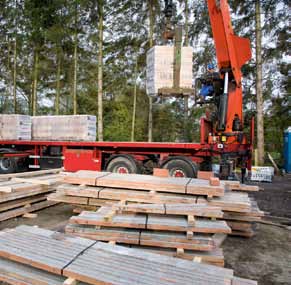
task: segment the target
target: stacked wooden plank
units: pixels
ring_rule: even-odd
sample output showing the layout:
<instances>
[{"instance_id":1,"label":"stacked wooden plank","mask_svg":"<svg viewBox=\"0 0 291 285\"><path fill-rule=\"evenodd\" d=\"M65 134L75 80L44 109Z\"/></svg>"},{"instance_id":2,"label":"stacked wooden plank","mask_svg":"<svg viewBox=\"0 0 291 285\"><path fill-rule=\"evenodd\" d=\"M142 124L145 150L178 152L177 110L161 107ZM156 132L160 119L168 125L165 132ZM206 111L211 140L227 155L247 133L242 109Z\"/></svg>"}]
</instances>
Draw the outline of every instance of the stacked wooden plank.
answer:
<instances>
[{"instance_id":1,"label":"stacked wooden plank","mask_svg":"<svg viewBox=\"0 0 291 285\"><path fill-rule=\"evenodd\" d=\"M32 173L6 174L0 175L0 221L6 220L45 208L56 204L57 202L47 200L47 195L55 190L57 186L62 180L63 176L59 174L60 170L39 171L36 171Z\"/></svg>"},{"instance_id":2,"label":"stacked wooden plank","mask_svg":"<svg viewBox=\"0 0 291 285\"><path fill-rule=\"evenodd\" d=\"M0 139L3 140L30 140L31 138L31 120L30 116L25 115L9 114L0 114Z\"/></svg>"},{"instance_id":3,"label":"stacked wooden plank","mask_svg":"<svg viewBox=\"0 0 291 285\"><path fill-rule=\"evenodd\" d=\"M221 181L219 186L210 186L208 180L184 178L157 177L142 175L133 175L115 174L106 172L84 171L79 171L64 178L65 183L58 187L58 192L49 196L50 200L73 204L86 210L96 210L99 206L114 204L120 201L125 201L129 203L173 204L206 204L212 206L219 207L225 213L221 219L226 220L232 230L231 234L248 237L253 236L253 223L260 220L264 213L259 210L255 202L248 195L249 191L257 191L260 189L256 186L242 184L237 181Z\"/></svg>"},{"instance_id":4,"label":"stacked wooden plank","mask_svg":"<svg viewBox=\"0 0 291 285\"><path fill-rule=\"evenodd\" d=\"M224 262L222 252L213 239L213 234L226 234L231 232L225 221L213 220L223 215L219 208L202 205L189 204L182 208L180 204L171 204L167 205L159 204L134 204L121 206L119 204L111 206L103 206L97 212L89 211L84 211L78 216L72 217L69 224L66 228L67 232L80 236L102 241L108 241L126 244L142 246L145 250L150 246L149 250L153 250L164 252L187 259L199 256L207 262L218 265L223 266Z\"/></svg>"},{"instance_id":5,"label":"stacked wooden plank","mask_svg":"<svg viewBox=\"0 0 291 285\"><path fill-rule=\"evenodd\" d=\"M36 116L32 117L32 140L38 140L61 141L61 140L68 141L96 141L96 117L88 115L64 115L62 116Z\"/></svg>"},{"instance_id":6,"label":"stacked wooden plank","mask_svg":"<svg viewBox=\"0 0 291 285\"><path fill-rule=\"evenodd\" d=\"M222 219L227 221L232 230L232 234L243 236L253 236L252 223L260 220L263 214L258 208L255 202L248 195L247 191L257 191L260 189L256 186L244 185L234 181L221 181L219 186L211 186L207 180L184 178L157 177L142 175L136 175L112 174L104 172L84 171L80 171L66 176L64 180L65 183L58 187L58 192L49 196L50 200L74 204L79 207L85 207L89 210L95 210L99 207L105 205L113 204L120 201L125 201L129 203L174 204L204 204L218 207L223 210L224 215Z\"/></svg>"},{"instance_id":7,"label":"stacked wooden plank","mask_svg":"<svg viewBox=\"0 0 291 285\"><path fill-rule=\"evenodd\" d=\"M185 260L155 254L81 238L71 237L59 233L33 227L21 226L14 229L0 232L0 280L12 285L17 284L64 284L97 285L101 284L124 285L130 284L149 285L154 284L158 285L219 284L224 285L228 284L245 285L250 284L254 285L258 282L235 277L232 270Z\"/></svg>"}]
</instances>

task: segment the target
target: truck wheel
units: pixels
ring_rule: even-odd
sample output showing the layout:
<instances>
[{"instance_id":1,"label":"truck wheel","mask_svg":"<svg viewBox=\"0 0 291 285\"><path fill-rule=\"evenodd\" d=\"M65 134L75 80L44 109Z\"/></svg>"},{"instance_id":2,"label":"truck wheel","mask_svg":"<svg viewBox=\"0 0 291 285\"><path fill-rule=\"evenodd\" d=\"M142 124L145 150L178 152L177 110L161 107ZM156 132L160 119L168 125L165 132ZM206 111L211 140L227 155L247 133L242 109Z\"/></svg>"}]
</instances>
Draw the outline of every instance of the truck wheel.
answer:
<instances>
[{"instance_id":1,"label":"truck wheel","mask_svg":"<svg viewBox=\"0 0 291 285\"><path fill-rule=\"evenodd\" d=\"M163 168L165 168L169 170L169 172L170 176L175 177L186 177L193 178L197 177L197 167L193 162L189 161L189 162L185 160L181 159L171 159L163 165Z\"/></svg>"},{"instance_id":2,"label":"truck wheel","mask_svg":"<svg viewBox=\"0 0 291 285\"><path fill-rule=\"evenodd\" d=\"M134 173L140 173L139 167L133 158L129 156L118 156L114 158L107 164L106 171L117 173L125 174Z\"/></svg>"},{"instance_id":3,"label":"truck wheel","mask_svg":"<svg viewBox=\"0 0 291 285\"><path fill-rule=\"evenodd\" d=\"M16 172L17 168L17 164L14 158L4 157L0 159L0 173L3 174L7 174Z\"/></svg>"}]
</instances>

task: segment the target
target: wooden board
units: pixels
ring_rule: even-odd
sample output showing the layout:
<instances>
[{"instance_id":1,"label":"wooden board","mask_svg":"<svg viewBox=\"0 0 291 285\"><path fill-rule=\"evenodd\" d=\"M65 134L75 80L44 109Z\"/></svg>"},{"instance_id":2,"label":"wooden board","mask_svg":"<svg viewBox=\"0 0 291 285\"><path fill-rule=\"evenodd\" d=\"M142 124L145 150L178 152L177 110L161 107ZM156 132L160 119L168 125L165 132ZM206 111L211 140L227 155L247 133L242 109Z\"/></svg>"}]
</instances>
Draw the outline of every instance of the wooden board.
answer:
<instances>
[{"instance_id":1,"label":"wooden board","mask_svg":"<svg viewBox=\"0 0 291 285\"><path fill-rule=\"evenodd\" d=\"M0 194L0 203L2 203L14 200L23 198L37 195L42 194L48 193L54 191L54 189L48 187L43 185L33 185L33 187L32 188L31 184L27 187L25 186L21 187L21 191L18 187L19 191L10 193L5 193Z\"/></svg>"},{"instance_id":2,"label":"wooden board","mask_svg":"<svg viewBox=\"0 0 291 285\"><path fill-rule=\"evenodd\" d=\"M194 225L189 225L186 217L158 215L132 214L117 214L111 217L111 219L106 219L106 216L110 210L108 206L108 211L103 213L98 211L97 212L83 211L79 216L74 216L70 219L70 223L76 224L89 225L93 225L107 227L114 227L157 230L174 231L186 232L188 231L202 233L230 233L231 230L224 221L214 221L206 219L196 219ZM101 209L105 207L99 208Z\"/></svg>"},{"instance_id":3,"label":"wooden board","mask_svg":"<svg viewBox=\"0 0 291 285\"><path fill-rule=\"evenodd\" d=\"M228 226L234 231L248 231L248 232L252 230L253 225L252 224L248 222L232 221L227 221Z\"/></svg>"},{"instance_id":4,"label":"wooden board","mask_svg":"<svg viewBox=\"0 0 291 285\"><path fill-rule=\"evenodd\" d=\"M20 285L18 284L25 285L62 285L65 280L65 277L46 272L42 270L37 269L30 266L11 261L1 258L0 259L0 281L5 282L5 284Z\"/></svg>"},{"instance_id":5,"label":"wooden board","mask_svg":"<svg viewBox=\"0 0 291 285\"><path fill-rule=\"evenodd\" d=\"M0 213L0 221L8 220L9 219L24 215L24 214L40 210L57 204L57 202L44 200L44 201L37 202L32 204L15 209L10 210L5 212Z\"/></svg>"},{"instance_id":6,"label":"wooden board","mask_svg":"<svg viewBox=\"0 0 291 285\"><path fill-rule=\"evenodd\" d=\"M97 228L93 226L85 226L74 224L68 224L65 229L66 233L72 234L79 237L86 238L99 241L106 241L104 242L114 241L119 243L130 244L139 244L140 240L140 231L138 230L131 229L109 228Z\"/></svg>"},{"instance_id":7,"label":"wooden board","mask_svg":"<svg viewBox=\"0 0 291 285\"><path fill-rule=\"evenodd\" d=\"M48 198L49 201L62 202L71 204L84 205L88 205L89 198L83 197L67 196L60 193L53 193L49 195Z\"/></svg>"},{"instance_id":8,"label":"wooden board","mask_svg":"<svg viewBox=\"0 0 291 285\"><path fill-rule=\"evenodd\" d=\"M197 201L197 203L203 203L203 204L207 203L212 206L222 207L221 208L223 211L242 212L250 212L251 210L251 201L249 198L247 193L229 192L225 192L225 195L221 197L216 197L210 200L205 200L207 199L200 197Z\"/></svg>"},{"instance_id":9,"label":"wooden board","mask_svg":"<svg viewBox=\"0 0 291 285\"><path fill-rule=\"evenodd\" d=\"M224 257L223 252L221 248L217 248L211 251L202 251L184 250L182 254L177 254L177 250L172 248L162 248L146 246L134 245L130 245L130 248L133 248L141 250L155 253L170 256L176 257L188 260L193 261L194 258L197 257L201 258L201 262L214 265L223 267L224 265ZM122 245L125 246L129 246L127 245Z\"/></svg>"},{"instance_id":10,"label":"wooden board","mask_svg":"<svg viewBox=\"0 0 291 285\"><path fill-rule=\"evenodd\" d=\"M146 175L132 174L127 174L110 173L112 174L97 179L97 186L105 187L120 188L139 190L158 191L162 192L185 193L187 183L191 180L188 178L178 178L180 179L169 177L165 178L163 177L159 177Z\"/></svg>"},{"instance_id":11,"label":"wooden board","mask_svg":"<svg viewBox=\"0 0 291 285\"><path fill-rule=\"evenodd\" d=\"M66 228L66 233L71 233L77 236L88 238L101 241L114 241L118 243L134 244L138 244L148 246L152 246L166 248L181 248L193 250L210 251L214 249L215 245L211 237L207 235L194 235L192 239L187 238L186 234L173 232L150 231L137 229L131 229L109 228L105 227L97 228L93 226L89 226L69 224Z\"/></svg>"},{"instance_id":12,"label":"wooden board","mask_svg":"<svg viewBox=\"0 0 291 285\"><path fill-rule=\"evenodd\" d=\"M49 174L48 175L44 175L39 177L29 177L31 178L23 177L16 177L11 179L12 182L24 182L33 184L46 185L54 185L60 183L63 179L64 178L60 175L56 174L57 175Z\"/></svg>"},{"instance_id":13,"label":"wooden board","mask_svg":"<svg viewBox=\"0 0 291 285\"><path fill-rule=\"evenodd\" d=\"M62 168L58 168L56 169L40 170L24 172L17 173L5 174L0 174L0 180L4 180L9 179L16 177L27 177L40 176L45 174L58 173L62 171Z\"/></svg>"},{"instance_id":14,"label":"wooden board","mask_svg":"<svg viewBox=\"0 0 291 285\"><path fill-rule=\"evenodd\" d=\"M188 194L201 195L205 195L209 197L218 196L223 196L224 194L224 186L211 186L209 183L209 181L201 179L196 179L192 178L189 182L186 187L186 193Z\"/></svg>"},{"instance_id":15,"label":"wooden board","mask_svg":"<svg viewBox=\"0 0 291 285\"><path fill-rule=\"evenodd\" d=\"M139 203L135 204L131 204L120 206L119 208L122 212L141 213L163 214L168 215L191 215L195 216L204 217L216 218L223 217L223 213L219 207L215 207L201 204L194 204L196 203L188 204L159 204L161 203L153 204L142 204Z\"/></svg>"},{"instance_id":16,"label":"wooden board","mask_svg":"<svg viewBox=\"0 0 291 285\"><path fill-rule=\"evenodd\" d=\"M71 175L67 175L64 179L65 183L78 184L83 184L102 187L105 187L140 190L154 191L170 193L178 193L196 195L203 195L211 197L216 196L222 196L224 191L223 186L210 186L208 182L200 179L164 177L159 177L146 175L132 174L124 174L90 171L79 171Z\"/></svg>"},{"instance_id":17,"label":"wooden board","mask_svg":"<svg viewBox=\"0 0 291 285\"><path fill-rule=\"evenodd\" d=\"M71 238L61 234L57 234L51 231L33 227L25 226L19 226L17 228L0 232L0 256L14 261L33 266L33 267L57 274L62 274L63 268L67 265L77 256L90 246L94 244L94 241L77 238Z\"/></svg>"},{"instance_id":18,"label":"wooden board","mask_svg":"<svg viewBox=\"0 0 291 285\"><path fill-rule=\"evenodd\" d=\"M5 211L23 206L37 202L42 201L47 199L47 196L44 194L40 194L42 195L30 196L32 197L23 198L6 202L0 203L0 212L4 212Z\"/></svg>"},{"instance_id":19,"label":"wooden board","mask_svg":"<svg viewBox=\"0 0 291 285\"><path fill-rule=\"evenodd\" d=\"M138 251L134 249L115 246L109 244L97 243L86 251L67 267L64 270L64 275L79 280L93 284L116 284L120 285L137 284L142 285L183 284L217 284L230 285L233 277L233 271L218 267L196 263L189 261L142 251ZM90 266L93 260L95 267Z\"/></svg>"},{"instance_id":20,"label":"wooden board","mask_svg":"<svg viewBox=\"0 0 291 285\"><path fill-rule=\"evenodd\" d=\"M232 285L234 278L232 270L162 255L100 242L96 242L85 239L67 236L56 232L27 226L20 226L15 229L2 231L0 234L0 255L1 257L17 263L13 276L13 282L23 274L31 281L35 278L46 278L50 282L51 274L44 275L43 271L65 276L74 281L79 281L93 285L107 284L118 285L138 284L141 285L173 285L196 284L207 285L211 284L224 285ZM59 279L55 279L55 283L35 283L21 280L23 282L17 284L44 285L58 285ZM0 259L0 264L4 264L4 271L10 274L11 264L3 263ZM29 268L33 267L33 270L28 270L24 273L24 267ZM34 275L36 269L40 269L37 276ZM3 269L0 265L0 277ZM83 283L78 283L81 285L86 285Z\"/></svg>"},{"instance_id":21,"label":"wooden board","mask_svg":"<svg viewBox=\"0 0 291 285\"><path fill-rule=\"evenodd\" d=\"M256 192L260 190L260 187L256 185L252 185L242 184L238 181L221 181L221 184L227 186L227 188L234 191L251 192Z\"/></svg>"},{"instance_id":22,"label":"wooden board","mask_svg":"<svg viewBox=\"0 0 291 285\"><path fill-rule=\"evenodd\" d=\"M71 196L86 197L95 198L99 198L99 191L103 189L103 187L93 187L82 185L75 185L67 184L63 184L59 186L58 185L57 190L65 194L66 195Z\"/></svg>"},{"instance_id":23,"label":"wooden board","mask_svg":"<svg viewBox=\"0 0 291 285\"><path fill-rule=\"evenodd\" d=\"M81 170L74 173L71 173L69 174L64 177L64 182L67 183L83 185L83 184L88 185L96 186L96 180L99 178L111 174L108 172L101 172L85 170Z\"/></svg>"}]
</instances>

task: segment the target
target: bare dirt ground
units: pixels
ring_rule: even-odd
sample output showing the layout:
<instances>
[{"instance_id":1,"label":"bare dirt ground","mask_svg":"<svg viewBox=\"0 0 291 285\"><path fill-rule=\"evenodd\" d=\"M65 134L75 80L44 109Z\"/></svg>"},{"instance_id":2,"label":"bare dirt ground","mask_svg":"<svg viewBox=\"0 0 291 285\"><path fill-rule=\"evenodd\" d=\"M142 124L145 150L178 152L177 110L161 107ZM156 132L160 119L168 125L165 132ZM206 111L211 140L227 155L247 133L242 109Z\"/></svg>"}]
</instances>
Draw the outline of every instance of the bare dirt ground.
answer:
<instances>
[{"instance_id":1,"label":"bare dirt ground","mask_svg":"<svg viewBox=\"0 0 291 285\"><path fill-rule=\"evenodd\" d=\"M226 267L233 269L236 276L253 279L258 281L259 285L284 285L291 284L291 230L273 225L257 224L256 235L251 238L228 237L223 244L225 256ZM254 194L261 210L267 211L271 216L284 217L283 222L291 227L291 175L283 177L276 177L273 183L264 183L258 184L266 190ZM20 224L33 225L53 230L63 231L65 225L69 218L73 215L72 206L60 204L38 212L38 217L34 219L20 218L7 221L0 223L0 230L7 228L12 228ZM281 222L280 219L275 219L275 223Z\"/></svg>"},{"instance_id":2,"label":"bare dirt ground","mask_svg":"<svg viewBox=\"0 0 291 285\"><path fill-rule=\"evenodd\" d=\"M258 281L259 285L284 285L291 284L291 228L288 229L272 225L256 224L256 235L251 238L228 237L223 244L224 253L225 255L226 267L232 268L237 276L253 279ZM283 177L275 177L273 183L258 183L265 190L252 194L258 203L260 209L266 212L269 217L265 220L272 222L285 224L287 226L291 226L291 175L287 175Z\"/></svg>"}]
</instances>

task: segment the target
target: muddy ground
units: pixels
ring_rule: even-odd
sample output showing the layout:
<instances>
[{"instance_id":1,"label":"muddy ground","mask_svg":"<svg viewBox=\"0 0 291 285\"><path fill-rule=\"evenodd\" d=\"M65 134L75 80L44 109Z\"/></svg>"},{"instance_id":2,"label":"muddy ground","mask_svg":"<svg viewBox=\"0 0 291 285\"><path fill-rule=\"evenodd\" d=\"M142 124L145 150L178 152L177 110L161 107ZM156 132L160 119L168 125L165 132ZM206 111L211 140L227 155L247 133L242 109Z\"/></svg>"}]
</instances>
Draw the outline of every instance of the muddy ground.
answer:
<instances>
[{"instance_id":1,"label":"muddy ground","mask_svg":"<svg viewBox=\"0 0 291 285\"><path fill-rule=\"evenodd\" d=\"M291 284L291 228L287 229L278 226L262 224L257 224L256 229L256 235L251 238L228 237L222 245L224 250L226 267L233 269L236 276L257 280L259 285L283 285ZM253 194L257 200L261 210L267 211L269 216L284 217L284 219L267 219L278 224L279 222L291 227L291 175L283 177L276 177L273 183L264 183L258 184L266 190ZM11 228L21 224L32 225L37 225L47 229L63 231L66 222L71 217L73 208L69 205L60 204L38 212L38 217L34 219L20 218L7 221L0 223L0 230L8 227Z\"/></svg>"}]
</instances>

